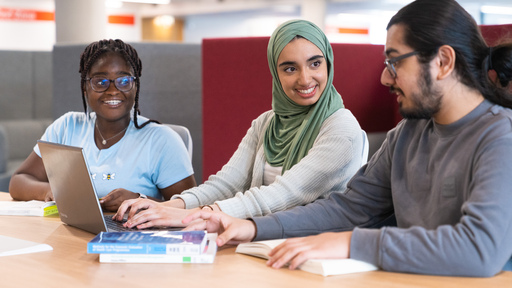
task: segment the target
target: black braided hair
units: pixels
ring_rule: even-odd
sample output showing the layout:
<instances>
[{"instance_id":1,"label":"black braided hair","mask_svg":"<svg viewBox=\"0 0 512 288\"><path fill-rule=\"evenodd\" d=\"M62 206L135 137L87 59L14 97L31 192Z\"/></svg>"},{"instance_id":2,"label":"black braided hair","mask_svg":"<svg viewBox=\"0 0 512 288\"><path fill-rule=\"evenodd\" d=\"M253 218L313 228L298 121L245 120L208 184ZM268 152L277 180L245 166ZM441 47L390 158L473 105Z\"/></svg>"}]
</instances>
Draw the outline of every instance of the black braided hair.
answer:
<instances>
[{"instance_id":1,"label":"black braided hair","mask_svg":"<svg viewBox=\"0 0 512 288\"><path fill-rule=\"evenodd\" d=\"M89 44L81 54L80 59L80 65L79 72L81 75L81 90L84 109L87 114L87 102L85 96L86 77L91 67L99 57L101 55L108 52L112 52L121 55L130 65L134 72L136 89L134 109L134 121L135 127L139 129L142 128L151 122L157 123L161 123L151 119L139 126L137 119L137 115L140 115L139 104L140 79L142 68L142 64L137 52L132 46L119 39L113 40L111 39L107 40L105 39Z\"/></svg>"}]
</instances>

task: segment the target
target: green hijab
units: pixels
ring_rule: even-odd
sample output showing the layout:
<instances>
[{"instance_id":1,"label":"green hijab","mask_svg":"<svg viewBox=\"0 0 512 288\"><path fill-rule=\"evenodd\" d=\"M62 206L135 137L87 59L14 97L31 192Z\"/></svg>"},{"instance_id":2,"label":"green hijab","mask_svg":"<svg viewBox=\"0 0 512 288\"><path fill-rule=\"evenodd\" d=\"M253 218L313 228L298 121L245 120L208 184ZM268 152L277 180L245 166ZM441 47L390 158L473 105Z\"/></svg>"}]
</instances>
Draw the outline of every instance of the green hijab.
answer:
<instances>
[{"instance_id":1,"label":"green hijab","mask_svg":"<svg viewBox=\"0 0 512 288\"><path fill-rule=\"evenodd\" d=\"M280 25L273 33L269 41L267 52L268 62L273 79L272 96L272 108L275 113L269 124L264 137L264 151L267 162L272 166L283 166L282 173L289 169L307 155L314 142L325 119L344 106L341 97L333 85L333 53L332 48L325 34L313 23L303 20L291 20ZM285 93L279 79L277 69L277 60L284 47L297 36L301 36L316 45L322 52L327 62L328 68L328 78L326 86L318 101L314 105L302 106L292 101Z\"/></svg>"}]
</instances>

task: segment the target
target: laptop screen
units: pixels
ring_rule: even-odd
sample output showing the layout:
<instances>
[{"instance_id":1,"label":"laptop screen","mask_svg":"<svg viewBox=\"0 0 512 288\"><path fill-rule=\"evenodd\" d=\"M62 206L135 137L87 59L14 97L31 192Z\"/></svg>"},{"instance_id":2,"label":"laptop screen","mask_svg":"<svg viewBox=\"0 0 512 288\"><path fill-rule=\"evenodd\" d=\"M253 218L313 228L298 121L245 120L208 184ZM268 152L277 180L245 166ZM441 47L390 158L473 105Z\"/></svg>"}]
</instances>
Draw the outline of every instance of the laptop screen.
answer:
<instances>
[{"instance_id":1,"label":"laptop screen","mask_svg":"<svg viewBox=\"0 0 512 288\"><path fill-rule=\"evenodd\" d=\"M67 224L96 234L102 231L107 231L101 207L93 184L91 180L87 163L82 148L47 142L39 139L38 143L43 162L55 201L59 211L61 221Z\"/></svg>"}]
</instances>

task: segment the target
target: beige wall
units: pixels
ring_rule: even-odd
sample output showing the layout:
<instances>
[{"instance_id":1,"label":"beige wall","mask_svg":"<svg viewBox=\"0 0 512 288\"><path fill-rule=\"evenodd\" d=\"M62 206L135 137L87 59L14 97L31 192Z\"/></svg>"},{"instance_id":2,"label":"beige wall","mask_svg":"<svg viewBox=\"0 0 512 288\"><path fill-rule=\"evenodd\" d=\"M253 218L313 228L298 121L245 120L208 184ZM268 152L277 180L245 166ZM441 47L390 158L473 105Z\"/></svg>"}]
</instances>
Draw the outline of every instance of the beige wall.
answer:
<instances>
[{"instance_id":1,"label":"beige wall","mask_svg":"<svg viewBox=\"0 0 512 288\"><path fill-rule=\"evenodd\" d=\"M171 42L183 42L183 31L184 23L183 19L176 18L174 24L169 27L164 27L156 25L153 20L156 18L142 18L142 40L145 41Z\"/></svg>"}]
</instances>

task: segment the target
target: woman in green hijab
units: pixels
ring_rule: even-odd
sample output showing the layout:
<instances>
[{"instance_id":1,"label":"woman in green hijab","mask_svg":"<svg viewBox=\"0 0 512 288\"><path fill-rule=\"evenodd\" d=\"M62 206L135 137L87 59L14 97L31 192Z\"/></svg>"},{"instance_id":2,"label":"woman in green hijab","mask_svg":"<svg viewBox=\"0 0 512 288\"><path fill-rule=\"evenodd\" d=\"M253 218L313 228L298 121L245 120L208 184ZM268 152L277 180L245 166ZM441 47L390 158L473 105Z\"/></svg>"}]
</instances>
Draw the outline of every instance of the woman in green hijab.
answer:
<instances>
[{"instance_id":1,"label":"woman in green hijab","mask_svg":"<svg viewBox=\"0 0 512 288\"><path fill-rule=\"evenodd\" d=\"M366 135L351 112L344 108L341 97L333 86L333 51L325 35L314 23L302 20L292 20L281 25L274 32L269 41L267 53L269 67L273 78L272 101L272 110L264 113L254 120L251 127L228 163L215 175L210 176L205 183L175 196L171 200L160 204L147 200L128 200L123 203L115 216L120 220L128 210L129 221L125 225L130 227L147 228L155 225L182 226L181 219L198 209L220 210L234 217L245 218L260 216L312 202L318 198L324 198L334 191L344 191L348 181L361 166L366 163L367 154ZM145 210L135 214L140 208Z\"/></svg>"}]
</instances>

